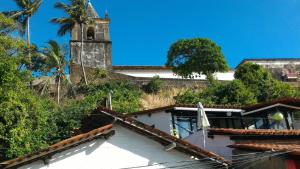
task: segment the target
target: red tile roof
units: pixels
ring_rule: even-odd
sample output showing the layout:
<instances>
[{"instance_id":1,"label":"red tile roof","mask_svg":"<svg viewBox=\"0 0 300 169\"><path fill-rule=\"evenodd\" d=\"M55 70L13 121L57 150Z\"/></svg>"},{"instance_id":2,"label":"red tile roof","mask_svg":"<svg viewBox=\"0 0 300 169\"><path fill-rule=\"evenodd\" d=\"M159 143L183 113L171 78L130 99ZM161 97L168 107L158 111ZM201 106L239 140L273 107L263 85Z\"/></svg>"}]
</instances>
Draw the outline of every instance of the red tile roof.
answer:
<instances>
[{"instance_id":1,"label":"red tile roof","mask_svg":"<svg viewBox=\"0 0 300 169\"><path fill-rule=\"evenodd\" d=\"M265 102L252 105L248 105L243 107L242 109L246 111L246 112L258 109L269 106L276 104L283 104L287 105L292 106L300 107L300 98L296 98L290 97L292 98L282 98L270 101Z\"/></svg>"},{"instance_id":2,"label":"red tile roof","mask_svg":"<svg viewBox=\"0 0 300 169\"><path fill-rule=\"evenodd\" d=\"M52 145L47 148L34 153L30 154L0 163L0 168L3 167L2 169L14 168L22 164L26 164L34 161L41 158L44 158L52 154L54 154L60 151L68 149L79 144L85 143L99 137L103 137L105 138L110 136L114 134L114 131L110 129L112 129L112 124L105 126L91 131L87 133L78 135L62 141Z\"/></svg>"},{"instance_id":3,"label":"red tile roof","mask_svg":"<svg viewBox=\"0 0 300 169\"><path fill-rule=\"evenodd\" d=\"M286 74L286 77L289 79L297 79L298 78L298 74L296 73L290 73Z\"/></svg>"},{"instance_id":4,"label":"red tile roof","mask_svg":"<svg viewBox=\"0 0 300 169\"><path fill-rule=\"evenodd\" d=\"M220 162L225 164L229 164L229 162L227 161L222 157L212 152L203 149L197 146L185 141L166 133L160 130L153 128L153 127L140 122L132 118L126 116L122 114L103 108L98 108L97 113L104 113L113 117L117 119L117 123L121 124L123 126L133 130L150 138L160 142L163 144L167 145L173 142L175 142L177 146L176 149L180 151L191 155L196 156L199 158L203 157L207 158L208 157L216 160Z\"/></svg>"},{"instance_id":5,"label":"red tile roof","mask_svg":"<svg viewBox=\"0 0 300 169\"><path fill-rule=\"evenodd\" d=\"M229 135L248 136L299 136L300 139L300 130L281 130L263 129L252 129L254 130L248 129L250 130L242 129L237 129L219 128L213 128L208 130L210 134Z\"/></svg>"},{"instance_id":6,"label":"red tile roof","mask_svg":"<svg viewBox=\"0 0 300 169\"><path fill-rule=\"evenodd\" d=\"M224 165L228 165L230 163L222 157L212 152L204 150L199 147L177 138L161 131L152 127L137 121L124 115L107 109L99 108L96 113L103 113L107 115L111 116L117 119L117 123L129 129L146 136L164 145L167 145L171 143L176 143L176 149L181 152L200 158L204 157L206 158L208 157ZM14 168L14 167L27 164L37 160L38 159L44 159L51 155L64 150L71 148L80 144L85 143L99 137L108 137L115 133L115 131L111 130L113 126L111 123L110 125L104 126L86 133L75 136L52 145L47 148L40 151L0 163L0 168L5 169Z\"/></svg>"},{"instance_id":7,"label":"red tile roof","mask_svg":"<svg viewBox=\"0 0 300 169\"><path fill-rule=\"evenodd\" d=\"M254 144L236 144L228 146L228 147L242 149L250 150L261 151L273 151L288 152L288 154L293 155L295 155L300 156L300 145L292 144L258 144L252 143Z\"/></svg>"}]
</instances>

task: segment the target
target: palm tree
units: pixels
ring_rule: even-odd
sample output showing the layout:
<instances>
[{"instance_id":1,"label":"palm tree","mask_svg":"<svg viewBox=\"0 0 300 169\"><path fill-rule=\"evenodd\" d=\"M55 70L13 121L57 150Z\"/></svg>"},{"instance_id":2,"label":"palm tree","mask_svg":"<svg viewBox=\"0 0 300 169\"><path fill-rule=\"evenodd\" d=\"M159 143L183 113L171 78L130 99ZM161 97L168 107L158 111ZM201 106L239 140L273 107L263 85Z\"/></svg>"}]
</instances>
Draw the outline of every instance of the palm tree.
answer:
<instances>
[{"instance_id":1,"label":"palm tree","mask_svg":"<svg viewBox=\"0 0 300 169\"><path fill-rule=\"evenodd\" d=\"M42 2L42 0L14 0L17 5L20 9L21 10L8 12L5 13L9 15L19 23L20 23L22 29L21 30L21 35L25 35L25 30L27 27L27 40L29 51L28 55L28 59L30 59L31 55L30 54L30 43L31 45L30 38L30 20L32 16L36 13Z\"/></svg>"},{"instance_id":2,"label":"palm tree","mask_svg":"<svg viewBox=\"0 0 300 169\"><path fill-rule=\"evenodd\" d=\"M60 24L60 27L58 31L58 36L62 36L71 31L77 23L80 26L81 30L81 42L80 61L85 83L86 85L88 84L82 56L83 50L83 25L92 23L91 17L90 19L87 14L87 9L89 1L85 0L70 0L70 4L65 4L61 2L59 2L55 4L55 8L60 9L66 12L68 16L67 17L55 18L50 21L57 24Z\"/></svg>"},{"instance_id":3,"label":"palm tree","mask_svg":"<svg viewBox=\"0 0 300 169\"><path fill-rule=\"evenodd\" d=\"M66 81L69 82L69 80L66 75L65 73L65 69L67 65L67 62L65 58L66 54L65 50L63 50L63 47L59 46L59 45L56 41L50 40L48 43L48 47L43 50L42 54L45 58L45 67L46 67L45 71L48 73L50 73L55 80L57 92L57 102L59 105L60 99L61 83L62 81ZM42 92L43 92L46 86L47 85L48 85L52 78L51 77L47 79L47 81L44 86Z\"/></svg>"}]
</instances>

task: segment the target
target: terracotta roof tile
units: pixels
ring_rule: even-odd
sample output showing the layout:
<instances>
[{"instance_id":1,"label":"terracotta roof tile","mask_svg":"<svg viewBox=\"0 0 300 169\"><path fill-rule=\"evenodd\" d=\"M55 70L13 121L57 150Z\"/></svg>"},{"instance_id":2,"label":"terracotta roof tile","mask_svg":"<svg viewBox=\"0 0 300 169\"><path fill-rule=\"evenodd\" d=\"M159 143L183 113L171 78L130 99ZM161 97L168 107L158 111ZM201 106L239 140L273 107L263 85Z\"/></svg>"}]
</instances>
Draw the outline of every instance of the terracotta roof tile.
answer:
<instances>
[{"instance_id":1,"label":"terracotta roof tile","mask_svg":"<svg viewBox=\"0 0 300 169\"><path fill-rule=\"evenodd\" d=\"M212 128L214 129L209 129L209 132L212 134L230 135L239 135L250 136L248 135L255 136L300 136L300 130L281 130L263 129L255 129L251 130L241 129L236 129L218 128Z\"/></svg>"},{"instance_id":2,"label":"terracotta roof tile","mask_svg":"<svg viewBox=\"0 0 300 169\"><path fill-rule=\"evenodd\" d=\"M118 119L117 121L122 124L135 131L137 131L142 134L148 136L152 136L149 138L154 138L157 140L166 141L170 143L175 142L181 150L186 153L196 155L202 157L208 157L216 160L223 163L229 164L229 162L227 161L222 157L212 152L203 149L186 141L177 138L160 130L156 129L151 126L147 125L132 118L105 108L98 108L98 113L107 113Z\"/></svg>"},{"instance_id":3,"label":"terracotta roof tile","mask_svg":"<svg viewBox=\"0 0 300 169\"><path fill-rule=\"evenodd\" d=\"M37 152L33 153L20 157L0 163L0 168L3 167L2 169L6 169L8 168L15 167L21 164L30 162L37 159L42 158L55 153L59 151L67 149L72 147L72 146L87 142L99 136L102 136L107 137L107 135L111 135L114 134L114 131L111 131L112 127L113 127L112 124L106 126L98 128L87 133L78 135L62 141L52 145L47 148L41 150Z\"/></svg>"},{"instance_id":4,"label":"terracotta roof tile","mask_svg":"<svg viewBox=\"0 0 300 169\"><path fill-rule=\"evenodd\" d=\"M247 111L251 111L252 110L258 109L272 105L280 103L280 104L284 104L292 106L296 106L300 107L300 98L295 98L291 97L287 98L282 98L278 99L265 102L252 105L247 105L241 108Z\"/></svg>"},{"instance_id":5,"label":"terracotta roof tile","mask_svg":"<svg viewBox=\"0 0 300 169\"><path fill-rule=\"evenodd\" d=\"M261 151L277 151L288 152L288 154L295 155L300 155L300 145L292 144L258 144L254 143L252 144L236 144L228 146L228 147L242 149L250 150Z\"/></svg>"}]
</instances>

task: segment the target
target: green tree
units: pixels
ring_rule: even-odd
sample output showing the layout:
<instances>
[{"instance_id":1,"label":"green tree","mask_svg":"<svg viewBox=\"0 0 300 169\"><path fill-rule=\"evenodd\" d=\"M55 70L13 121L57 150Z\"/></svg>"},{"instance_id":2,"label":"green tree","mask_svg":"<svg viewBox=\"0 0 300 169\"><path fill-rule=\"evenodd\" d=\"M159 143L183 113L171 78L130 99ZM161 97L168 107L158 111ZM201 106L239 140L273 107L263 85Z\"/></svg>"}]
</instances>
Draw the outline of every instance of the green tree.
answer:
<instances>
[{"instance_id":1,"label":"green tree","mask_svg":"<svg viewBox=\"0 0 300 169\"><path fill-rule=\"evenodd\" d=\"M42 2L42 0L14 0L17 5L17 6L21 9L17 11L5 12L11 17L20 23L22 28L24 28L20 30L25 30L26 27L27 29L27 40L29 52L28 56L30 61L30 43L31 45L30 38L30 20L32 16L36 13ZM21 31L23 36L25 33L25 31Z\"/></svg>"},{"instance_id":2,"label":"green tree","mask_svg":"<svg viewBox=\"0 0 300 169\"><path fill-rule=\"evenodd\" d=\"M35 151L46 146L49 138L51 137L52 124L48 123L52 113L50 111L54 109L54 105L50 102L42 98L38 97L27 88L30 78L30 72L25 71L21 72L17 70L18 66L17 62L15 58L0 58L0 161L18 156Z\"/></svg>"},{"instance_id":3,"label":"green tree","mask_svg":"<svg viewBox=\"0 0 300 169\"><path fill-rule=\"evenodd\" d=\"M60 25L60 29L58 31L58 35L62 36L71 31L77 23L80 26L81 30L81 44L80 61L85 83L86 85L88 84L82 56L83 52L83 26L87 24L91 24L92 23L92 19L88 17L87 10L88 5L89 5L87 0L72 0L68 5L61 2L59 2L55 4L55 8L63 10L68 16L66 17L56 18L52 19L52 22Z\"/></svg>"},{"instance_id":4,"label":"green tree","mask_svg":"<svg viewBox=\"0 0 300 169\"><path fill-rule=\"evenodd\" d=\"M24 55L27 47L26 43L20 39L14 38L10 35L14 30L15 23L11 18L7 18L0 14L0 94L0 161L18 156L35 151L46 146L55 136L56 131L55 128L55 124L51 117L56 108L52 102L46 99L36 96L33 91L29 90L28 87L32 78L30 70L22 69L18 69Z\"/></svg>"},{"instance_id":5,"label":"green tree","mask_svg":"<svg viewBox=\"0 0 300 169\"><path fill-rule=\"evenodd\" d=\"M67 53L64 47L60 46L59 45L56 41L50 40L48 43L48 47L43 50L43 54L46 58L45 64L46 70L47 73L51 73L52 77L54 77L56 83L57 97L57 101L58 105L60 102L61 81L68 83L70 83L70 81L66 75L65 72L65 70L67 66L67 62L65 58L65 57ZM45 85L50 84L48 82L50 82L52 78L49 78L46 83L45 84ZM45 88L47 86L44 86L44 90Z\"/></svg>"},{"instance_id":6,"label":"green tree","mask_svg":"<svg viewBox=\"0 0 300 169\"><path fill-rule=\"evenodd\" d=\"M201 91L195 91L189 90L175 97L176 102L179 104L196 104L199 102L201 102L207 105L221 104L225 105L229 104L234 105L243 105L256 103L256 99L254 95L242 82L238 80L235 80L230 82L226 83L215 82L211 84L211 86Z\"/></svg>"},{"instance_id":7,"label":"green tree","mask_svg":"<svg viewBox=\"0 0 300 169\"><path fill-rule=\"evenodd\" d=\"M145 91L145 92L150 93L152 93L157 94L161 89L163 85L163 81L161 80L159 76L154 76L150 81L148 84L143 87Z\"/></svg>"},{"instance_id":8,"label":"green tree","mask_svg":"<svg viewBox=\"0 0 300 169\"><path fill-rule=\"evenodd\" d=\"M185 77L192 77L193 73L204 74L210 78L213 73L226 71L229 69L222 52L220 47L212 41L208 39L200 38L195 38L193 39L188 39L180 40L171 45L168 54L168 59L166 65L173 67L173 71L178 74Z\"/></svg>"},{"instance_id":9,"label":"green tree","mask_svg":"<svg viewBox=\"0 0 300 169\"><path fill-rule=\"evenodd\" d=\"M271 73L261 66L253 63L248 62L243 64L238 67L235 73L235 78L241 80L245 86L246 86L253 92L256 97L258 102L261 102L278 98L283 97L288 97L295 96L296 92L293 88L289 86L289 85L277 80L273 79Z\"/></svg>"},{"instance_id":10,"label":"green tree","mask_svg":"<svg viewBox=\"0 0 300 169\"><path fill-rule=\"evenodd\" d=\"M0 35L7 35L12 32L16 29L16 25L14 21L14 20L11 19L6 17L4 14L0 13Z\"/></svg>"}]
</instances>

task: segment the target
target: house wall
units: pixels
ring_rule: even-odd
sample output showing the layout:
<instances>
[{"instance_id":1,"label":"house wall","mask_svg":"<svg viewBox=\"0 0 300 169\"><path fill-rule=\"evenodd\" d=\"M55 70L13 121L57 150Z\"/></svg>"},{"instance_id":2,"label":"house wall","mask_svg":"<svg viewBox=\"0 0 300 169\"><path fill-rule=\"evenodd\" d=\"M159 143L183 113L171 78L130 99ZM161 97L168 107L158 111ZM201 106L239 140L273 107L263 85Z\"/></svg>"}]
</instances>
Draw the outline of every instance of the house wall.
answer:
<instances>
[{"instance_id":1,"label":"house wall","mask_svg":"<svg viewBox=\"0 0 300 169\"><path fill-rule=\"evenodd\" d=\"M107 140L99 139L78 146L56 154L52 156L47 165L41 160L32 163L18 168L21 169L118 169L149 165L155 165L147 168L148 169L157 169L174 166L183 165L188 165L192 168L211 168L202 163L193 161L193 163L189 162L185 163L181 161L192 160L189 156L173 149L169 151L165 151L162 145L144 136L138 134L132 131L117 125L114 128L116 133ZM158 163L166 162L167 163L158 165Z\"/></svg>"},{"instance_id":2,"label":"house wall","mask_svg":"<svg viewBox=\"0 0 300 169\"><path fill-rule=\"evenodd\" d=\"M191 135L184 139L184 140L189 142L202 148L204 148L209 151L211 151L215 153L224 157L225 159L230 160L231 160L232 153L232 149L226 146L234 144L234 141L230 140L229 136L218 135L214 135L212 138L208 137L207 138L207 133L204 135L206 135L205 144L205 148L204 146L203 131L199 131Z\"/></svg>"},{"instance_id":3,"label":"house wall","mask_svg":"<svg viewBox=\"0 0 300 169\"><path fill-rule=\"evenodd\" d=\"M155 125L155 129L156 128L162 131L167 133L171 133L172 126L172 121L171 113L167 113L164 111L160 111L162 112L157 112L150 115L151 114L146 114L136 116L138 117L133 117L137 120L150 126Z\"/></svg>"},{"instance_id":4,"label":"house wall","mask_svg":"<svg viewBox=\"0 0 300 169\"><path fill-rule=\"evenodd\" d=\"M184 79L184 78L176 74L171 70L167 70L161 69L162 70L152 69L131 69L133 70L128 69L126 70L115 70L116 73L126 74L127 75L136 77L140 77L151 78L154 76L158 76L161 78L180 79ZM228 72L220 73L216 73L214 77L218 80L226 81L230 81L234 80L234 71L230 71ZM207 76L203 75L197 75L195 74L193 78L193 79L200 80L205 80Z\"/></svg>"}]
</instances>

